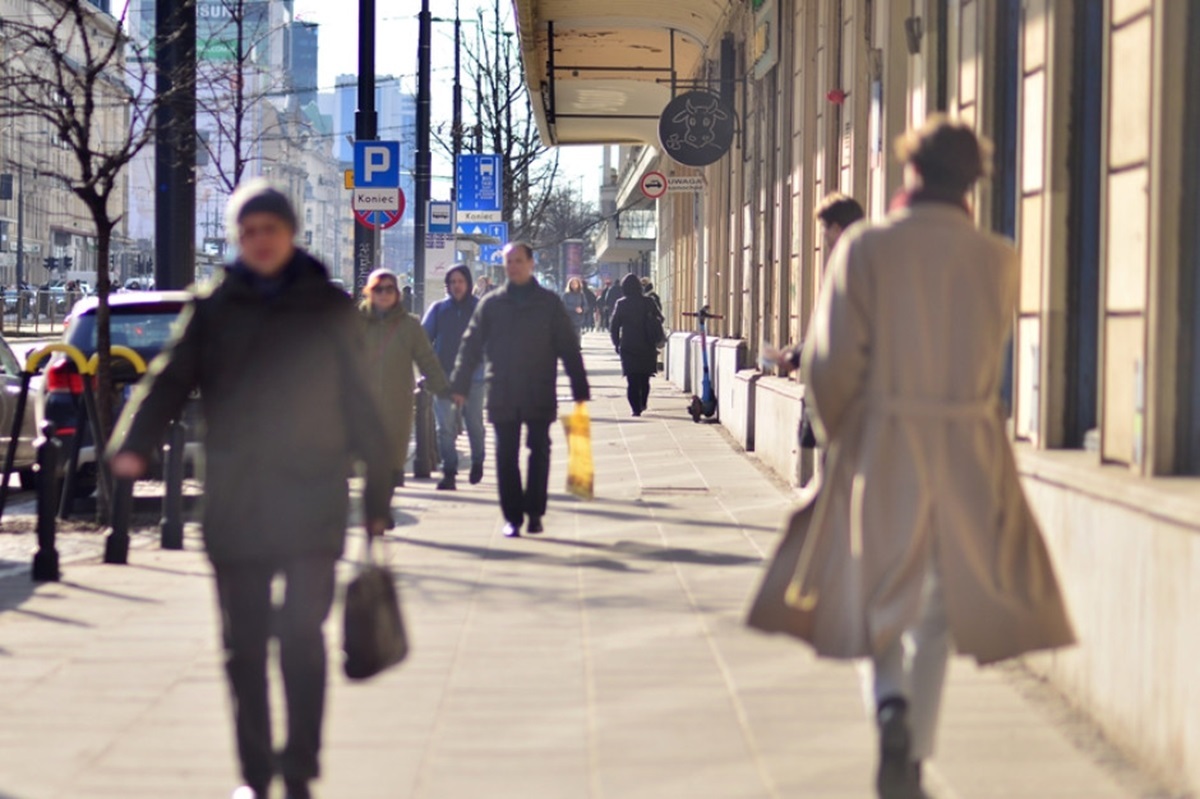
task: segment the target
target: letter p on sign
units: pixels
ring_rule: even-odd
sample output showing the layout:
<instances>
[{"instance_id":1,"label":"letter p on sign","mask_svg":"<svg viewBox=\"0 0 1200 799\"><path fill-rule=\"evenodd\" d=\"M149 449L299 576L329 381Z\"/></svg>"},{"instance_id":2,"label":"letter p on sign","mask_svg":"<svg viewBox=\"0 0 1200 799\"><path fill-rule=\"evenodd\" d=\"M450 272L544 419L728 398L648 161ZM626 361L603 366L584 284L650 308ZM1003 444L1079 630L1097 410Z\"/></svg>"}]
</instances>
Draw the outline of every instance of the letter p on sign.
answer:
<instances>
[{"instance_id":1,"label":"letter p on sign","mask_svg":"<svg viewBox=\"0 0 1200 799\"><path fill-rule=\"evenodd\" d=\"M356 188L397 188L400 184L400 149L398 141L364 141L355 143L355 157L354 161L355 183Z\"/></svg>"}]
</instances>

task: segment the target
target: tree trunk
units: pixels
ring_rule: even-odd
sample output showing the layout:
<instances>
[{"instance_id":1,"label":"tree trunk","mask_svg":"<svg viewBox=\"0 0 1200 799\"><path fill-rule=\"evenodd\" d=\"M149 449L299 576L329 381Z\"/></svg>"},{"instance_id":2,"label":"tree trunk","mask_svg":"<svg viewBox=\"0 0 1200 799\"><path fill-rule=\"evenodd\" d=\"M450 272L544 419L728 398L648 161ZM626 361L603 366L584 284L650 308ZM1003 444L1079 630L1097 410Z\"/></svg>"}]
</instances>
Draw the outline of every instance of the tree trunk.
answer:
<instances>
[{"instance_id":1,"label":"tree trunk","mask_svg":"<svg viewBox=\"0 0 1200 799\"><path fill-rule=\"evenodd\" d=\"M114 424L114 387L112 375L110 293L111 284L109 263L113 225L107 214L107 203L98 199L89 203L97 234L97 247L96 288L97 300L96 323L97 367L94 389L99 430L93 431L97 463L104 457L103 448L111 435ZM101 487L97 494L97 520L104 524L110 517L111 509L108 491ZM105 469L98 469L99 479L104 479Z\"/></svg>"}]
</instances>

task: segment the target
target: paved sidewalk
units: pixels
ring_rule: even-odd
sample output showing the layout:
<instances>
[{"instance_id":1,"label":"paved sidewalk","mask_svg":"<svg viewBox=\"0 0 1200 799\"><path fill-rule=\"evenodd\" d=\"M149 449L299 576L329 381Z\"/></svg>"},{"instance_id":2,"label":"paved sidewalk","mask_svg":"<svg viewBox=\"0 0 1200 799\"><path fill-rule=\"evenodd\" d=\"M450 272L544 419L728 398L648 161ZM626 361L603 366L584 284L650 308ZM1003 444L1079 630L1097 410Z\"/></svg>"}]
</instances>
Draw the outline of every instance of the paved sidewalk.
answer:
<instances>
[{"instance_id":1,"label":"paved sidewalk","mask_svg":"<svg viewBox=\"0 0 1200 799\"><path fill-rule=\"evenodd\" d=\"M561 495L565 448L556 429L552 506L545 536L511 541L500 536L491 469L483 486L439 495L428 481L397 493L398 528L386 548L399 571L415 650L407 665L363 686L333 675L321 796L327 799L717 799L791 797L868 798L875 754L852 666L814 660L801 646L751 633L741 625L745 606L791 497L713 427L692 425L680 395L656 380L649 414L629 419L618 366L599 336L591 336L586 354L594 383L593 417L598 498L581 504ZM0 578L0 799L226 797L237 777L207 563L195 549L182 553L136 549L130 567L70 564L63 583L34 588L23 578ZM1045 707L1026 699L1005 673L956 663L947 699L941 753L929 776L940 797L1112 798L1134 796L1072 744ZM338 646L337 624L330 623L330 645Z\"/></svg>"}]
</instances>

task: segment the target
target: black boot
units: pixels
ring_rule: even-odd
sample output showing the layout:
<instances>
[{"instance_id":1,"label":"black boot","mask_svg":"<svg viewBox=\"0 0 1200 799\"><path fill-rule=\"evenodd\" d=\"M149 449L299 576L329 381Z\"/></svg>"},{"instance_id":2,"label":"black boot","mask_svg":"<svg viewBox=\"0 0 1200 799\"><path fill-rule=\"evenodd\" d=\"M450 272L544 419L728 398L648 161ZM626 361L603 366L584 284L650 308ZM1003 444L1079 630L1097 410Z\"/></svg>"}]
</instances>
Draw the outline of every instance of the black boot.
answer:
<instances>
[{"instance_id":1,"label":"black boot","mask_svg":"<svg viewBox=\"0 0 1200 799\"><path fill-rule=\"evenodd\" d=\"M880 757L876 785L879 799L922 799L923 795L920 786L919 766L911 761L911 734L907 719L907 701L899 697L891 697L880 702L877 714L880 742Z\"/></svg>"},{"instance_id":2,"label":"black boot","mask_svg":"<svg viewBox=\"0 0 1200 799\"><path fill-rule=\"evenodd\" d=\"M484 472L484 464L481 462L473 462L470 470L469 481L471 485L476 485L482 481Z\"/></svg>"},{"instance_id":3,"label":"black boot","mask_svg":"<svg viewBox=\"0 0 1200 799\"><path fill-rule=\"evenodd\" d=\"M444 473L442 480L437 484L436 489L440 491L453 491L457 489L456 478L456 474L452 472Z\"/></svg>"}]
</instances>

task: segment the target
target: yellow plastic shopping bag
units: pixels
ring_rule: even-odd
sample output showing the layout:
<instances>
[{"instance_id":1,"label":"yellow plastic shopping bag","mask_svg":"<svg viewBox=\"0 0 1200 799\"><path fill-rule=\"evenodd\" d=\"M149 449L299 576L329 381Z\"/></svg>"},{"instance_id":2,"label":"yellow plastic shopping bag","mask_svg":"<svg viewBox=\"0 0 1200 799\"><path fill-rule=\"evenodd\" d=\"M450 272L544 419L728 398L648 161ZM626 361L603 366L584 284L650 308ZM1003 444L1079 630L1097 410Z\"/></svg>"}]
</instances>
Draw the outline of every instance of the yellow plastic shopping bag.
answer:
<instances>
[{"instance_id":1,"label":"yellow plastic shopping bag","mask_svg":"<svg viewBox=\"0 0 1200 799\"><path fill-rule=\"evenodd\" d=\"M568 444L567 492L583 500L591 500L594 496L594 471L590 432L590 419L586 403L577 402L572 413L562 417Z\"/></svg>"}]
</instances>

